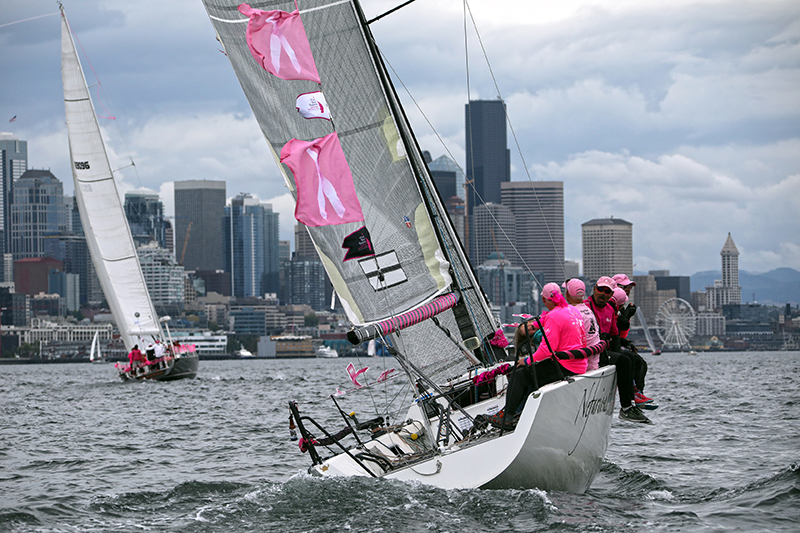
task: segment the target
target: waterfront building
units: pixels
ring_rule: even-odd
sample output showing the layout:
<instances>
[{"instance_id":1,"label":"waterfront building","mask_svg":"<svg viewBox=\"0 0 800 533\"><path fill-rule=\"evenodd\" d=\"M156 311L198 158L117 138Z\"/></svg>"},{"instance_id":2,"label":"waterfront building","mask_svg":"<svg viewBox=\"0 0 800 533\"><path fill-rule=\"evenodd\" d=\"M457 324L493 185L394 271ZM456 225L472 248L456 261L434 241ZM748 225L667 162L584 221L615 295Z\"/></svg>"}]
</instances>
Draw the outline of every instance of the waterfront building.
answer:
<instances>
[{"instance_id":1,"label":"waterfront building","mask_svg":"<svg viewBox=\"0 0 800 533\"><path fill-rule=\"evenodd\" d=\"M611 276L622 273L630 277L633 273L632 240L632 223L621 219L611 217L602 219L594 219L582 224L582 238L583 276L589 279L595 280L602 276Z\"/></svg>"},{"instance_id":2,"label":"waterfront building","mask_svg":"<svg viewBox=\"0 0 800 533\"><path fill-rule=\"evenodd\" d=\"M224 268L222 219L223 219L226 200L226 185L225 181L199 180L188 180L174 182L175 223L174 236L176 257L187 270L216 270Z\"/></svg>"},{"instance_id":3,"label":"waterfront building","mask_svg":"<svg viewBox=\"0 0 800 533\"><path fill-rule=\"evenodd\" d=\"M44 238L49 235L58 235L71 230L69 212L73 199L64 197L62 183L48 170L33 170L26 170L14 184L14 195L11 207L11 250L15 260L44 256Z\"/></svg>"},{"instance_id":4,"label":"waterfront building","mask_svg":"<svg viewBox=\"0 0 800 533\"><path fill-rule=\"evenodd\" d=\"M63 263L53 258L47 257L34 257L17 260L14 264L15 273L14 275L16 292L33 296L40 293L49 293L49 289L48 282L51 271L63 271Z\"/></svg>"},{"instance_id":5,"label":"waterfront building","mask_svg":"<svg viewBox=\"0 0 800 533\"><path fill-rule=\"evenodd\" d=\"M537 314L539 301L537 288L542 284L543 274L539 273L538 276L520 267L514 267L505 260L502 253L493 253L481 265L476 268L476 274L480 284L491 304L498 309L498 314L502 321L507 322L518 321L507 318L514 313L522 313ZM513 310L506 313L506 308L510 308Z\"/></svg>"},{"instance_id":6,"label":"waterfront building","mask_svg":"<svg viewBox=\"0 0 800 533\"><path fill-rule=\"evenodd\" d=\"M513 264L534 272L542 272L545 277L544 283L553 282L560 283L565 280L564 269L564 202L563 181L530 181L521 182L515 181L501 184L502 204L510 208L516 218L516 252L511 259Z\"/></svg>"},{"instance_id":7,"label":"waterfront building","mask_svg":"<svg viewBox=\"0 0 800 533\"><path fill-rule=\"evenodd\" d=\"M0 132L0 253L11 253L11 229L12 225L10 205L13 199L13 190L14 184L23 174L27 169L27 141L18 139L13 133ZM2 281L10 281L5 279Z\"/></svg>"}]
</instances>

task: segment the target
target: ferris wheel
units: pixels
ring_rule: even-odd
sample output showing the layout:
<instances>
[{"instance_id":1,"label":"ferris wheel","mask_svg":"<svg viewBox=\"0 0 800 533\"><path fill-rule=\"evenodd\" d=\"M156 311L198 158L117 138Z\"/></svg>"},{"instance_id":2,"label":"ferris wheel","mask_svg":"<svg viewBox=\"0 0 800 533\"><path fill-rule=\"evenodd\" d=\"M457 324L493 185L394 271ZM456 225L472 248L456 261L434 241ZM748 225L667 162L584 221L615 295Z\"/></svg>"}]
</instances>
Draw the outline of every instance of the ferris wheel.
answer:
<instances>
[{"instance_id":1,"label":"ferris wheel","mask_svg":"<svg viewBox=\"0 0 800 533\"><path fill-rule=\"evenodd\" d=\"M695 311L687 301L680 298L673 298L664 302L660 307L656 316L656 327L664 348L681 349L686 349L690 348L689 340L694 336L696 329L696 318Z\"/></svg>"}]
</instances>

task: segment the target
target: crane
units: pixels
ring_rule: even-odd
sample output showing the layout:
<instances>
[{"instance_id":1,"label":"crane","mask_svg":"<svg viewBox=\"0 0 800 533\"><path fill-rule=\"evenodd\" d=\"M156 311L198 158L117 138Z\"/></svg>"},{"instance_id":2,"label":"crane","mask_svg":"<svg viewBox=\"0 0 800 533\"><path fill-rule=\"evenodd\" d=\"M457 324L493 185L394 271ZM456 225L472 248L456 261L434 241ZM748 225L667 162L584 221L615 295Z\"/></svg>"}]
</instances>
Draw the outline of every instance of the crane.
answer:
<instances>
[{"instance_id":1,"label":"crane","mask_svg":"<svg viewBox=\"0 0 800 533\"><path fill-rule=\"evenodd\" d=\"M180 260L179 264L182 265L184 264L184 260L190 234L190 232L193 222L190 221L188 226L187 229L184 242Z\"/></svg>"}]
</instances>

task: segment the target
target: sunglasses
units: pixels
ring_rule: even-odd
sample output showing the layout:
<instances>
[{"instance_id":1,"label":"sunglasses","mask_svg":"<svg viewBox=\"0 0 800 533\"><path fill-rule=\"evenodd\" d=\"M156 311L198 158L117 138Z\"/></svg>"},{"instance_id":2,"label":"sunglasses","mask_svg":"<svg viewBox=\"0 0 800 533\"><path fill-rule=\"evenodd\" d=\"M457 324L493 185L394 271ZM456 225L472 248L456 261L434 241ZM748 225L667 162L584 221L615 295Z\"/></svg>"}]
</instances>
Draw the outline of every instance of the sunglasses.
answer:
<instances>
[{"instance_id":1,"label":"sunglasses","mask_svg":"<svg viewBox=\"0 0 800 533\"><path fill-rule=\"evenodd\" d=\"M596 289L599 292L606 294L612 294L613 290L607 287L601 287L597 286Z\"/></svg>"}]
</instances>

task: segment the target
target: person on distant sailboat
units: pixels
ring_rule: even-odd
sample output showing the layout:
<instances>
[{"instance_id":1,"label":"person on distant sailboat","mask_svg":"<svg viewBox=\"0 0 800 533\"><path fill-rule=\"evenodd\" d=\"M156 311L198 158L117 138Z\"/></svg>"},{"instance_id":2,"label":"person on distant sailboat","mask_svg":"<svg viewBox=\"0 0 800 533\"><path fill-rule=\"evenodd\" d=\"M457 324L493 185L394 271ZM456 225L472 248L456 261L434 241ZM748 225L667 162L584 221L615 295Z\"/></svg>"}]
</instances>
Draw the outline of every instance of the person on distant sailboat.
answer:
<instances>
[{"instance_id":1,"label":"person on distant sailboat","mask_svg":"<svg viewBox=\"0 0 800 533\"><path fill-rule=\"evenodd\" d=\"M132 371L137 367L145 360L143 354L139 349L138 345L134 345L134 346L130 353L128 354L130 369Z\"/></svg>"}]
</instances>

